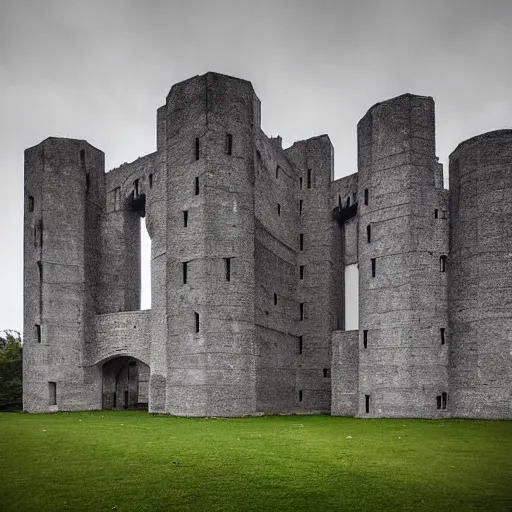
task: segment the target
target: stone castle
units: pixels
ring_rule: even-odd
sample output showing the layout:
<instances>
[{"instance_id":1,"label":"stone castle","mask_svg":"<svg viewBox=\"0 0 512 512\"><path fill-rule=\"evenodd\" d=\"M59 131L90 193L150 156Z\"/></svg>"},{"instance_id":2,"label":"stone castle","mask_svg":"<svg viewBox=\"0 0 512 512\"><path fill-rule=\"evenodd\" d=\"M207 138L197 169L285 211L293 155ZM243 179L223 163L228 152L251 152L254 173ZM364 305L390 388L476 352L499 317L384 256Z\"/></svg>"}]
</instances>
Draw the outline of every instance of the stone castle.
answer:
<instances>
[{"instance_id":1,"label":"stone castle","mask_svg":"<svg viewBox=\"0 0 512 512\"><path fill-rule=\"evenodd\" d=\"M147 407L150 412L189 416L238 416L265 413L326 413L364 417L479 418L512 418L512 130L493 131L462 142L450 156L450 190L443 189L443 170L436 157L433 98L406 94L372 106L358 124L358 173L334 181L333 148L326 134L282 148L281 137L269 138L260 129L260 102L250 82L209 72L174 85L157 115L157 151L105 173L103 153L83 140L49 138L25 151L24 291L24 409L31 412ZM140 220L144 215L151 240L151 310L140 310ZM359 330L346 330L349 310L358 310ZM358 280L358 292L345 285L351 275Z\"/></svg>"}]
</instances>

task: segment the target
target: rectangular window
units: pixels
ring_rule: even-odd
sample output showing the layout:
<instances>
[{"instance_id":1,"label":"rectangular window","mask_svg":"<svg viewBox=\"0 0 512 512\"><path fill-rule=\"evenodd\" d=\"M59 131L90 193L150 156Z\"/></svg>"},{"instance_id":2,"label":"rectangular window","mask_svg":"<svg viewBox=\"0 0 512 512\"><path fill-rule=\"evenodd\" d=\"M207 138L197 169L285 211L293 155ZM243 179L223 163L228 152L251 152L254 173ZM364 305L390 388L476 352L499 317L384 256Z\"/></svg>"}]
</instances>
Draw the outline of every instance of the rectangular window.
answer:
<instances>
[{"instance_id":1,"label":"rectangular window","mask_svg":"<svg viewBox=\"0 0 512 512\"><path fill-rule=\"evenodd\" d=\"M299 200L299 215L302 216L303 208L303 200Z\"/></svg>"},{"instance_id":2,"label":"rectangular window","mask_svg":"<svg viewBox=\"0 0 512 512\"><path fill-rule=\"evenodd\" d=\"M276 179L280 178L279 177L279 172L280 168L278 165L276 168Z\"/></svg>"},{"instance_id":3,"label":"rectangular window","mask_svg":"<svg viewBox=\"0 0 512 512\"><path fill-rule=\"evenodd\" d=\"M304 319L304 303L300 303L300 321L303 321Z\"/></svg>"},{"instance_id":4,"label":"rectangular window","mask_svg":"<svg viewBox=\"0 0 512 512\"><path fill-rule=\"evenodd\" d=\"M195 332L198 333L199 333L200 329L200 324L199 313L195 312Z\"/></svg>"},{"instance_id":5,"label":"rectangular window","mask_svg":"<svg viewBox=\"0 0 512 512\"><path fill-rule=\"evenodd\" d=\"M187 284L188 263L189 262L183 262L182 265L183 280L183 284Z\"/></svg>"},{"instance_id":6,"label":"rectangular window","mask_svg":"<svg viewBox=\"0 0 512 512\"><path fill-rule=\"evenodd\" d=\"M83 167L85 167L85 150L80 150L80 165Z\"/></svg>"},{"instance_id":7,"label":"rectangular window","mask_svg":"<svg viewBox=\"0 0 512 512\"><path fill-rule=\"evenodd\" d=\"M443 392L441 396L442 400L442 409L446 409L447 407L447 393L445 392Z\"/></svg>"},{"instance_id":8,"label":"rectangular window","mask_svg":"<svg viewBox=\"0 0 512 512\"><path fill-rule=\"evenodd\" d=\"M440 328L440 331L441 345L444 345L445 343L445 328Z\"/></svg>"},{"instance_id":9,"label":"rectangular window","mask_svg":"<svg viewBox=\"0 0 512 512\"><path fill-rule=\"evenodd\" d=\"M230 281L231 275L231 258L224 258L225 268L225 277L226 281Z\"/></svg>"},{"instance_id":10,"label":"rectangular window","mask_svg":"<svg viewBox=\"0 0 512 512\"><path fill-rule=\"evenodd\" d=\"M195 180L195 195L199 195L199 177L196 177Z\"/></svg>"},{"instance_id":11,"label":"rectangular window","mask_svg":"<svg viewBox=\"0 0 512 512\"><path fill-rule=\"evenodd\" d=\"M299 182L299 187L302 191L303 185L303 179L304 178L300 177Z\"/></svg>"},{"instance_id":12,"label":"rectangular window","mask_svg":"<svg viewBox=\"0 0 512 512\"><path fill-rule=\"evenodd\" d=\"M310 189L312 188L312 170L310 169L308 169L307 174L307 188Z\"/></svg>"},{"instance_id":13,"label":"rectangular window","mask_svg":"<svg viewBox=\"0 0 512 512\"><path fill-rule=\"evenodd\" d=\"M281 206L278 202L277 207L278 216L280 216L281 212Z\"/></svg>"},{"instance_id":14,"label":"rectangular window","mask_svg":"<svg viewBox=\"0 0 512 512\"><path fill-rule=\"evenodd\" d=\"M370 411L370 395L365 395L365 412L367 415Z\"/></svg>"},{"instance_id":15,"label":"rectangular window","mask_svg":"<svg viewBox=\"0 0 512 512\"><path fill-rule=\"evenodd\" d=\"M39 260L38 259L37 263L39 274L39 278L40 282L42 282L43 276L42 262Z\"/></svg>"},{"instance_id":16,"label":"rectangular window","mask_svg":"<svg viewBox=\"0 0 512 512\"><path fill-rule=\"evenodd\" d=\"M274 293L274 298L273 296L274 300L274 305L277 305L278 299L278 297L276 293Z\"/></svg>"},{"instance_id":17,"label":"rectangular window","mask_svg":"<svg viewBox=\"0 0 512 512\"><path fill-rule=\"evenodd\" d=\"M200 143L199 138L196 138L195 141L195 159L196 161L199 160L200 154Z\"/></svg>"},{"instance_id":18,"label":"rectangular window","mask_svg":"<svg viewBox=\"0 0 512 512\"><path fill-rule=\"evenodd\" d=\"M56 383L54 382L48 382L49 390L49 405L56 405L57 403L57 394Z\"/></svg>"},{"instance_id":19,"label":"rectangular window","mask_svg":"<svg viewBox=\"0 0 512 512\"><path fill-rule=\"evenodd\" d=\"M136 179L133 183L133 194L135 199L139 197L139 179Z\"/></svg>"},{"instance_id":20,"label":"rectangular window","mask_svg":"<svg viewBox=\"0 0 512 512\"><path fill-rule=\"evenodd\" d=\"M232 155L232 134L227 133L226 136L226 146L225 150L226 154L231 155Z\"/></svg>"},{"instance_id":21,"label":"rectangular window","mask_svg":"<svg viewBox=\"0 0 512 512\"><path fill-rule=\"evenodd\" d=\"M371 243L371 225L368 225L367 228L367 243Z\"/></svg>"},{"instance_id":22,"label":"rectangular window","mask_svg":"<svg viewBox=\"0 0 512 512\"><path fill-rule=\"evenodd\" d=\"M447 257L444 255L440 257L440 271L442 272L446 272L446 263Z\"/></svg>"},{"instance_id":23,"label":"rectangular window","mask_svg":"<svg viewBox=\"0 0 512 512\"><path fill-rule=\"evenodd\" d=\"M90 176L88 172L85 176L85 193L88 194L90 189Z\"/></svg>"},{"instance_id":24,"label":"rectangular window","mask_svg":"<svg viewBox=\"0 0 512 512\"><path fill-rule=\"evenodd\" d=\"M342 200L340 194L338 197L338 208L341 209L342 207Z\"/></svg>"},{"instance_id":25,"label":"rectangular window","mask_svg":"<svg viewBox=\"0 0 512 512\"><path fill-rule=\"evenodd\" d=\"M34 210L34 198L33 196L29 196L28 201L28 210L29 212L33 212Z\"/></svg>"},{"instance_id":26,"label":"rectangular window","mask_svg":"<svg viewBox=\"0 0 512 512\"><path fill-rule=\"evenodd\" d=\"M152 188L153 184L153 174L149 174L149 187Z\"/></svg>"},{"instance_id":27,"label":"rectangular window","mask_svg":"<svg viewBox=\"0 0 512 512\"><path fill-rule=\"evenodd\" d=\"M331 370L328 368L324 368L323 371L323 377L326 378L330 378L331 376Z\"/></svg>"},{"instance_id":28,"label":"rectangular window","mask_svg":"<svg viewBox=\"0 0 512 512\"><path fill-rule=\"evenodd\" d=\"M442 399L441 395L440 395L436 397L437 407L437 409L441 409L442 403Z\"/></svg>"},{"instance_id":29,"label":"rectangular window","mask_svg":"<svg viewBox=\"0 0 512 512\"><path fill-rule=\"evenodd\" d=\"M303 400L303 391L301 390L299 390L299 401L302 402Z\"/></svg>"},{"instance_id":30,"label":"rectangular window","mask_svg":"<svg viewBox=\"0 0 512 512\"><path fill-rule=\"evenodd\" d=\"M36 334L36 338L38 343L41 343L41 326L40 324L36 324L35 326Z\"/></svg>"},{"instance_id":31,"label":"rectangular window","mask_svg":"<svg viewBox=\"0 0 512 512\"><path fill-rule=\"evenodd\" d=\"M351 200L350 195L347 199L346 203L346 207L349 208L351 203Z\"/></svg>"},{"instance_id":32,"label":"rectangular window","mask_svg":"<svg viewBox=\"0 0 512 512\"><path fill-rule=\"evenodd\" d=\"M299 354L300 355L302 355L303 351L303 336L299 336L298 338Z\"/></svg>"},{"instance_id":33,"label":"rectangular window","mask_svg":"<svg viewBox=\"0 0 512 512\"><path fill-rule=\"evenodd\" d=\"M299 268L300 279L303 280L304 278L304 265L301 265Z\"/></svg>"},{"instance_id":34,"label":"rectangular window","mask_svg":"<svg viewBox=\"0 0 512 512\"><path fill-rule=\"evenodd\" d=\"M364 192L364 204L367 205L369 204L369 189L365 189Z\"/></svg>"},{"instance_id":35,"label":"rectangular window","mask_svg":"<svg viewBox=\"0 0 512 512\"><path fill-rule=\"evenodd\" d=\"M371 267L372 277L375 277L376 275L376 260L377 259L373 258L371 260Z\"/></svg>"},{"instance_id":36,"label":"rectangular window","mask_svg":"<svg viewBox=\"0 0 512 512\"><path fill-rule=\"evenodd\" d=\"M188 225L188 211L183 211L183 223L184 227L187 227Z\"/></svg>"},{"instance_id":37,"label":"rectangular window","mask_svg":"<svg viewBox=\"0 0 512 512\"><path fill-rule=\"evenodd\" d=\"M368 330L364 330L363 333L363 346L366 350L368 343Z\"/></svg>"},{"instance_id":38,"label":"rectangular window","mask_svg":"<svg viewBox=\"0 0 512 512\"><path fill-rule=\"evenodd\" d=\"M300 251L303 251L304 247L304 234L300 234L299 241L299 245Z\"/></svg>"},{"instance_id":39,"label":"rectangular window","mask_svg":"<svg viewBox=\"0 0 512 512\"><path fill-rule=\"evenodd\" d=\"M119 211L121 207L121 191L120 187L118 187L113 191L114 195L114 211Z\"/></svg>"},{"instance_id":40,"label":"rectangular window","mask_svg":"<svg viewBox=\"0 0 512 512\"><path fill-rule=\"evenodd\" d=\"M437 220L438 216L438 209L434 209L434 216Z\"/></svg>"}]
</instances>

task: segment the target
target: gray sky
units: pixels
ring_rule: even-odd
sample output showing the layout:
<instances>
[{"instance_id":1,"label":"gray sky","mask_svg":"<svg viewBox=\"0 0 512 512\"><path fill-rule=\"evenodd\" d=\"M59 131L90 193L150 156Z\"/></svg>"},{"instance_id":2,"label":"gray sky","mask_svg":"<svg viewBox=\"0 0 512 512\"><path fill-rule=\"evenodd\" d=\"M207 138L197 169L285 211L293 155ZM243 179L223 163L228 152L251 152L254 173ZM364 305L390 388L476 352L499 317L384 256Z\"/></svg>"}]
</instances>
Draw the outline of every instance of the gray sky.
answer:
<instances>
[{"instance_id":1,"label":"gray sky","mask_svg":"<svg viewBox=\"0 0 512 512\"><path fill-rule=\"evenodd\" d=\"M286 147L295 141L327 132L335 147L336 178L356 172L356 124L372 104L406 92L434 96L437 110L437 153L443 163L459 142L478 133L512 126L512 0L400 0L216 1L20 0L0 0L0 167L2 203L6 214L0 223L1 261L0 329L22 329L22 284L23 150L51 136L85 139L106 153L107 170L155 150L155 115L173 83L211 70L250 80L262 102L262 126L267 135L280 134Z\"/></svg>"}]
</instances>

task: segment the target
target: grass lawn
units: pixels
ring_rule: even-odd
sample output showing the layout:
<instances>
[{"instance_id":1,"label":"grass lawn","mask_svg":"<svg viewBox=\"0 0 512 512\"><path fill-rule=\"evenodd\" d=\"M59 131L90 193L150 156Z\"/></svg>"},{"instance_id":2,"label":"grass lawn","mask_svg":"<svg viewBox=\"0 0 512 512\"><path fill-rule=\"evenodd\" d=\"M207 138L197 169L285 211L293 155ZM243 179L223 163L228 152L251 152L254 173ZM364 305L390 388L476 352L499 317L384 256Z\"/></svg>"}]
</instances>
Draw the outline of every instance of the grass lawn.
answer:
<instances>
[{"instance_id":1,"label":"grass lawn","mask_svg":"<svg viewBox=\"0 0 512 512\"><path fill-rule=\"evenodd\" d=\"M228 511L433 511L512 511L512 422L486 421L369 420L323 416L271 416L235 419L194 419L153 416L143 412L102 412L44 414L0 413L0 510L4 512L53 511Z\"/></svg>"}]
</instances>

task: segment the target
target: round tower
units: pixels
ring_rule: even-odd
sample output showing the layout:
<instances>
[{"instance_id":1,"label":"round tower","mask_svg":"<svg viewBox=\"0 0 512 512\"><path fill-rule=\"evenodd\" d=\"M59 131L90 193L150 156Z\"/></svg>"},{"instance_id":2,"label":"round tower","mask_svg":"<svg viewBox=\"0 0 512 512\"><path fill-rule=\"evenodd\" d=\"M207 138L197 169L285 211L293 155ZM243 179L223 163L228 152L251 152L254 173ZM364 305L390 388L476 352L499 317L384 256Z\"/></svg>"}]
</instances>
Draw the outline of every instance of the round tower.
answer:
<instances>
[{"instance_id":1,"label":"round tower","mask_svg":"<svg viewBox=\"0 0 512 512\"><path fill-rule=\"evenodd\" d=\"M449 332L451 406L456 417L512 418L512 180L512 130L500 130L477 136L461 143L450 156L450 255L448 262L450 327Z\"/></svg>"},{"instance_id":2,"label":"round tower","mask_svg":"<svg viewBox=\"0 0 512 512\"><path fill-rule=\"evenodd\" d=\"M256 409L254 336L254 132L259 129L259 102L249 82L212 73L174 85L167 99L166 115L167 173L167 292L168 327L166 412L179 415L198 416L235 416L254 413Z\"/></svg>"},{"instance_id":3,"label":"round tower","mask_svg":"<svg viewBox=\"0 0 512 512\"><path fill-rule=\"evenodd\" d=\"M442 401L447 392L447 352L443 337L447 324L446 299L446 273L441 271L440 262L446 251L446 233L437 214L440 198L435 186L436 173L434 103L432 98L406 94L373 106L358 124L358 157L359 161L358 200L359 226L358 245L360 306L359 323L359 416L387 416L438 417L447 413Z\"/></svg>"}]
</instances>

